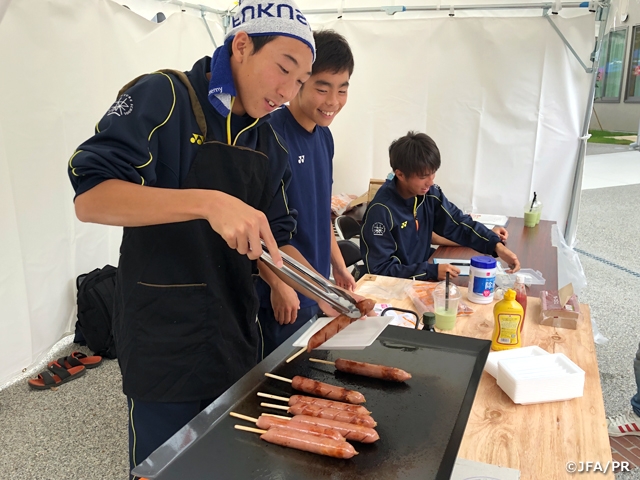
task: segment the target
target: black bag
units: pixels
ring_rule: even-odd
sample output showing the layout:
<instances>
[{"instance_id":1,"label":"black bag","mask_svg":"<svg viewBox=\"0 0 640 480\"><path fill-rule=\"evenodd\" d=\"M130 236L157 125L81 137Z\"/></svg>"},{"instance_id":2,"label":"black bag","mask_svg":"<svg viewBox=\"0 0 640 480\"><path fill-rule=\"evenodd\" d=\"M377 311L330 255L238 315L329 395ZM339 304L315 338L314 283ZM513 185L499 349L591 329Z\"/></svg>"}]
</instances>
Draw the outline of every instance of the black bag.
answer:
<instances>
[{"instance_id":1,"label":"black bag","mask_svg":"<svg viewBox=\"0 0 640 480\"><path fill-rule=\"evenodd\" d=\"M76 282L77 290L77 314L76 331L74 342L79 343L84 343L97 355L112 359L116 358L115 344L112 333L112 318L115 284L117 268L107 264L104 268L94 270L90 273L79 275Z\"/></svg>"}]
</instances>

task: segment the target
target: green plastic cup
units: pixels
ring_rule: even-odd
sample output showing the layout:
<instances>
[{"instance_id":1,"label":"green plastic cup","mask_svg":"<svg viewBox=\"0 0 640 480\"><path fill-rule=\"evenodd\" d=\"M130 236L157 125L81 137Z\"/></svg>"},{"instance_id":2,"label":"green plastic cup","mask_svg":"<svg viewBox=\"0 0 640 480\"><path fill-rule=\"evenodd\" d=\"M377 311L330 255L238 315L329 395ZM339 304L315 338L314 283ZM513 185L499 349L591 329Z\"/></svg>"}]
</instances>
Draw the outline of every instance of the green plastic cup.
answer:
<instances>
[{"instance_id":1,"label":"green plastic cup","mask_svg":"<svg viewBox=\"0 0 640 480\"><path fill-rule=\"evenodd\" d=\"M524 223L525 227L535 227L539 218L539 211L538 213L535 209L533 210L525 210L524 215Z\"/></svg>"},{"instance_id":2,"label":"green plastic cup","mask_svg":"<svg viewBox=\"0 0 640 480\"><path fill-rule=\"evenodd\" d=\"M536 202L535 207L534 205L534 210L536 213L536 225L539 224L541 215L542 207L542 202Z\"/></svg>"},{"instance_id":3,"label":"green plastic cup","mask_svg":"<svg viewBox=\"0 0 640 480\"><path fill-rule=\"evenodd\" d=\"M441 330L452 330L455 326L458 309L458 303L461 297L460 291L456 285L451 282L449 286L449 295L447 299L446 294L446 282L440 282L433 291L435 320L436 320L435 326Z\"/></svg>"}]
</instances>

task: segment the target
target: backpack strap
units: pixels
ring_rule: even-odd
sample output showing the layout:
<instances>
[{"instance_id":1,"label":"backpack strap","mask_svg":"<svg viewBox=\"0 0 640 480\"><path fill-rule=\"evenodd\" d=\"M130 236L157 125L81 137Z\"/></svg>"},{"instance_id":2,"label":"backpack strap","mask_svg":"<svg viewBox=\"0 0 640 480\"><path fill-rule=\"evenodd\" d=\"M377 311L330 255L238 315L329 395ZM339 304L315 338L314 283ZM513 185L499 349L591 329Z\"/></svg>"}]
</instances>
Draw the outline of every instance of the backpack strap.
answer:
<instances>
[{"instance_id":1,"label":"backpack strap","mask_svg":"<svg viewBox=\"0 0 640 480\"><path fill-rule=\"evenodd\" d=\"M207 138L207 126L204 113L201 105L198 99L194 89L185 73L181 71L170 69L163 69L156 72L161 73L171 74L177 77L185 86L188 92L192 109L199 127L204 138ZM144 74L137 77L122 87L118 93L118 98L127 90L136 84L140 79L149 74Z\"/></svg>"}]
</instances>

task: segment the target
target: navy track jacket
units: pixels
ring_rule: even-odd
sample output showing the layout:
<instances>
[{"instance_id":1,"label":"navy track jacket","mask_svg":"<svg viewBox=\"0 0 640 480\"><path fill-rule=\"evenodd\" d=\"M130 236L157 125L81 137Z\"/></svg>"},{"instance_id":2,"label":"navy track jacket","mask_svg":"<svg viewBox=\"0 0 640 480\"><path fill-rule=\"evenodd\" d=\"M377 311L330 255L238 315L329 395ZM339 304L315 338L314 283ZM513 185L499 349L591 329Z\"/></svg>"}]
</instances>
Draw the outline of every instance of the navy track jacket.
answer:
<instances>
[{"instance_id":1,"label":"navy track jacket","mask_svg":"<svg viewBox=\"0 0 640 480\"><path fill-rule=\"evenodd\" d=\"M403 278L412 278L418 280L437 280L438 265L426 262L435 250L431 247L432 233L434 232L443 237L486 254L494 255L496 244L500 241L498 235L464 213L448 200L437 185L433 185L427 194L405 199L400 196L396 188L396 178L386 181L377 193L365 212L361 232L361 242L360 246L367 273Z\"/></svg>"},{"instance_id":2,"label":"navy track jacket","mask_svg":"<svg viewBox=\"0 0 640 480\"><path fill-rule=\"evenodd\" d=\"M185 85L172 74L156 72L146 76L119 97L96 126L95 135L84 142L73 155L69 162L69 175L77 197L107 179L118 179L142 185L179 189L203 141ZM297 212L288 208L285 190L291 178L287 152L282 140L273 132L273 136L266 139L270 164L268 187L274 194L267 215L273 235L279 246L287 244L295 231ZM203 108L210 135L217 140L226 143L226 119L217 113L209 103L207 74L210 69L211 57L205 57L196 62L192 70L186 73ZM232 140L236 140L236 145L255 149L258 141L258 126L267 120L268 116L261 118L255 126L245 129L255 121L248 116L232 115Z\"/></svg>"}]
</instances>

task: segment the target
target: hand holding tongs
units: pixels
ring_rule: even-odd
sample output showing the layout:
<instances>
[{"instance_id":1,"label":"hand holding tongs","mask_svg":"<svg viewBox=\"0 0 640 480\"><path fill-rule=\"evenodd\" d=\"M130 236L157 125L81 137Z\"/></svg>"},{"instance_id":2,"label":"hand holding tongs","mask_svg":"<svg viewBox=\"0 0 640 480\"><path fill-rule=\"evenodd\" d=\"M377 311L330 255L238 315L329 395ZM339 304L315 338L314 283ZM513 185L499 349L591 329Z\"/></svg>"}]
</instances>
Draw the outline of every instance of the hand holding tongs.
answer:
<instances>
[{"instance_id":1,"label":"hand holding tongs","mask_svg":"<svg viewBox=\"0 0 640 480\"><path fill-rule=\"evenodd\" d=\"M323 301L327 303L338 312L353 318L360 318L362 315L356 305L355 299L350 295L318 274L281 251L280 254L283 260L283 268L277 268L274 263L271 256L266 248L265 244L261 240L263 252L260 258L271 267L274 272L285 276L292 280L305 290L304 294L312 298L317 301Z\"/></svg>"}]
</instances>

